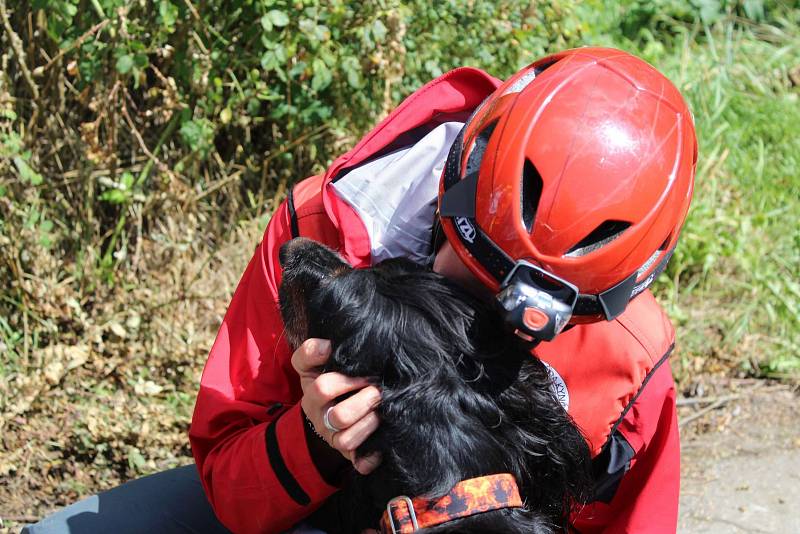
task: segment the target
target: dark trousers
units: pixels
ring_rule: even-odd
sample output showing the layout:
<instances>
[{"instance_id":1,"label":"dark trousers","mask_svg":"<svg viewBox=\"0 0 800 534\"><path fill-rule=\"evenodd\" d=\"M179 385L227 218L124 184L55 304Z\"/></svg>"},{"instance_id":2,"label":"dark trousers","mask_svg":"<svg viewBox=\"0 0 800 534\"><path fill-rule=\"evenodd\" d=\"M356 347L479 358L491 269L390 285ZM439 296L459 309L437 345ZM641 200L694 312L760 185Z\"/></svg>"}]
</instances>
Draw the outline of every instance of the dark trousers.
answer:
<instances>
[{"instance_id":1,"label":"dark trousers","mask_svg":"<svg viewBox=\"0 0 800 534\"><path fill-rule=\"evenodd\" d=\"M22 530L22 534L66 534L111 533L115 534L142 533L171 533L225 534L230 533L216 518L203 490L196 467L189 465L130 481L120 486L65 507L33 525L29 525Z\"/></svg>"}]
</instances>

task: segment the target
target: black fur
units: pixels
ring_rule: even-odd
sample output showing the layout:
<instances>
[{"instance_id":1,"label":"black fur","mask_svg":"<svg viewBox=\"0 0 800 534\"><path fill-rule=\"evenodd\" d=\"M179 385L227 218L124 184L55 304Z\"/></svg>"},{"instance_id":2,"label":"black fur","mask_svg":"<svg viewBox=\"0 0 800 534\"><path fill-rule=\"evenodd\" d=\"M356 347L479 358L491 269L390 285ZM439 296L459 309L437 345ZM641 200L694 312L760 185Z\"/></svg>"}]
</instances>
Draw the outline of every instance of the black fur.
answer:
<instances>
[{"instance_id":1,"label":"black fur","mask_svg":"<svg viewBox=\"0 0 800 534\"><path fill-rule=\"evenodd\" d=\"M295 239L280 249L284 273L280 291L281 309L290 343L295 346L310 336L332 340L332 355L326 368L349 375L377 377L383 398L378 410L382 425L357 451L362 456L380 450L384 458L379 468L367 476L354 475L347 491L357 523L343 528L346 533L369 525L374 527L388 500L398 495L438 497L447 493L457 482L482 475L509 472L515 476L525 503L525 509L508 509L475 515L426 530L430 532L540 533L563 530L572 507L583 501L587 495L589 455L585 441L552 392L550 376L542 363L531 355L516 336L507 334L498 314L458 285L407 260L390 260L370 269L352 269L332 251L310 240Z\"/></svg>"}]
</instances>

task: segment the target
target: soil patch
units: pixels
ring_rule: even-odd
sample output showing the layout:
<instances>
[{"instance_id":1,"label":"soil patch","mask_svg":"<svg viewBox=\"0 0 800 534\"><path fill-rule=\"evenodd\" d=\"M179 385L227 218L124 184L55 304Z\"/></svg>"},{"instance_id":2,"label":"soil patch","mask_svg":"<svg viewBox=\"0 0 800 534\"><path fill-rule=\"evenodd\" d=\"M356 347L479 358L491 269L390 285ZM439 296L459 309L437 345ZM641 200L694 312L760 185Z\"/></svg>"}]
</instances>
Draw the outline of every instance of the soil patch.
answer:
<instances>
[{"instance_id":1,"label":"soil patch","mask_svg":"<svg viewBox=\"0 0 800 534\"><path fill-rule=\"evenodd\" d=\"M701 393L700 397L683 398L678 417L682 422L682 484L679 532L696 534L711 533L771 533L800 532L800 404L797 390L790 385L751 380L727 380L702 384L695 389ZM716 403L718 408L699 413Z\"/></svg>"}]
</instances>

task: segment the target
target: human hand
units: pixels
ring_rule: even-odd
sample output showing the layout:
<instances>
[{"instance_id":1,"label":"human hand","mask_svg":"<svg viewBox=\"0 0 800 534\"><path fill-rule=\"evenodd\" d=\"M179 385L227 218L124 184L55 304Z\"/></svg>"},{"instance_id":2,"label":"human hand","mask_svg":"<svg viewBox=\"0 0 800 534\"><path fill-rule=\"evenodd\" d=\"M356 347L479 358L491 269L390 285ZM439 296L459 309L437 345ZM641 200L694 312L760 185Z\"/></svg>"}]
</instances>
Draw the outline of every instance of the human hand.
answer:
<instances>
[{"instance_id":1,"label":"human hand","mask_svg":"<svg viewBox=\"0 0 800 534\"><path fill-rule=\"evenodd\" d=\"M379 424L379 419L374 410L380 402L380 391L365 377L350 377L340 373L333 372L321 373L320 368L328 361L331 349L329 340L311 338L305 341L294 351L291 362L299 376L303 395L301 402L301 407L319 435L332 447L338 451L353 464L354 468L361 474L368 474L380 464L380 456L376 454L361 458L356 458L356 449L372 434ZM329 409L328 418L329 423L338 430L334 432L324 425L325 414ZM336 399L349 393L353 395L337 403Z\"/></svg>"}]
</instances>

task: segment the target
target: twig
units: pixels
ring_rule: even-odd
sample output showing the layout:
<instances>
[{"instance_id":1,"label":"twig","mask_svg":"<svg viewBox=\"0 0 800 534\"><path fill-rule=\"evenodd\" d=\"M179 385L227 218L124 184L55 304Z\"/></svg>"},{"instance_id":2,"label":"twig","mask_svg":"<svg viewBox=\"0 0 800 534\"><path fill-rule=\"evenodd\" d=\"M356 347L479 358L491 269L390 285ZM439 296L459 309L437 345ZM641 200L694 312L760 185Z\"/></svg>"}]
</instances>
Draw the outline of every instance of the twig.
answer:
<instances>
[{"instance_id":1,"label":"twig","mask_svg":"<svg viewBox=\"0 0 800 534\"><path fill-rule=\"evenodd\" d=\"M679 422L679 427L682 427L704 415L709 412L721 407L729 401L741 398L741 395L728 395L730 396L721 397L710 405L687 417Z\"/></svg>"},{"instance_id":2,"label":"twig","mask_svg":"<svg viewBox=\"0 0 800 534\"><path fill-rule=\"evenodd\" d=\"M22 45L22 41L11 25L10 22L5 0L0 0L0 16L2 19L3 26L9 37L12 49L17 57L20 69L33 97L32 102L33 112L29 124L29 129L35 122L38 117L39 109L38 101L40 96L38 87L34 81L30 71L25 60L25 53Z\"/></svg>"},{"instance_id":3,"label":"twig","mask_svg":"<svg viewBox=\"0 0 800 534\"><path fill-rule=\"evenodd\" d=\"M700 404L713 403L723 399L728 399L734 395L727 395L725 396L694 397L686 398L679 398L676 403L677 406L687 406Z\"/></svg>"},{"instance_id":4,"label":"twig","mask_svg":"<svg viewBox=\"0 0 800 534\"><path fill-rule=\"evenodd\" d=\"M6 521L12 521L22 523L31 523L39 521L39 517L27 515L2 515L0 518Z\"/></svg>"},{"instance_id":5,"label":"twig","mask_svg":"<svg viewBox=\"0 0 800 534\"><path fill-rule=\"evenodd\" d=\"M106 18L106 15L102 7L98 1L99 0L90 0L90 2L95 11L100 18Z\"/></svg>"},{"instance_id":6,"label":"twig","mask_svg":"<svg viewBox=\"0 0 800 534\"><path fill-rule=\"evenodd\" d=\"M133 135L139 144L141 149L145 154L158 168L160 170L164 172L170 172L166 165L162 162L149 150L140 133L136 127L127 109L127 105L123 102L121 106L121 112L127 123ZM127 95L127 90L125 90L125 91Z\"/></svg>"},{"instance_id":7,"label":"twig","mask_svg":"<svg viewBox=\"0 0 800 534\"><path fill-rule=\"evenodd\" d=\"M184 0L184 2L189 10L196 21L201 22L202 22L202 20L197 10L190 0Z\"/></svg>"},{"instance_id":8,"label":"twig","mask_svg":"<svg viewBox=\"0 0 800 534\"><path fill-rule=\"evenodd\" d=\"M143 223L142 208L133 206L130 208L135 212L136 218L136 244L131 264L134 272L138 272L138 265L140 258L142 239L142 229Z\"/></svg>"},{"instance_id":9,"label":"twig","mask_svg":"<svg viewBox=\"0 0 800 534\"><path fill-rule=\"evenodd\" d=\"M64 55L81 46L85 40L101 30L110 23L110 19L106 19L96 24L88 30L69 46L61 50L41 68L44 71L48 70L52 65L64 56Z\"/></svg>"},{"instance_id":10,"label":"twig","mask_svg":"<svg viewBox=\"0 0 800 534\"><path fill-rule=\"evenodd\" d=\"M194 197L193 202L197 202L198 201L227 184L239 178L242 174L242 170L238 170L230 175L218 181L214 184Z\"/></svg>"},{"instance_id":11,"label":"twig","mask_svg":"<svg viewBox=\"0 0 800 534\"><path fill-rule=\"evenodd\" d=\"M0 14L5 29L9 36L12 47L19 62L20 68L27 83L35 99L38 100L39 96L38 86L34 82L30 71L25 60L25 53L22 46L22 41L11 25L10 22L5 0L0 0Z\"/></svg>"},{"instance_id":12,"label":"twig","mask_svg":"<svg viewBox=\"0 0 800 534\"><path fill-rule=\"evenodd\" d=\"M263 165L273 160L277 157L285 153L308 140L324 133L328 129L328 125L324 124L311 131L279 147L278 150L267 155L263 161Z\"/></svg>"},{"instance_id":13,"label":"twig","mask_svg":"<svg viewBox=\"0 0 800 534\"><path fill-rule=\"evenodd\" d=\"M174 113L169 122L162 132L152 152L152 156L156 157L160 151L161 147L172 134L179 121L180 114ZM135 183L138 186L142 185L147 178L153 165L155 160L151 158L146 162ZM171 179L173 177L171 173L170 175Z\"/></svg>"}]
</instances>

